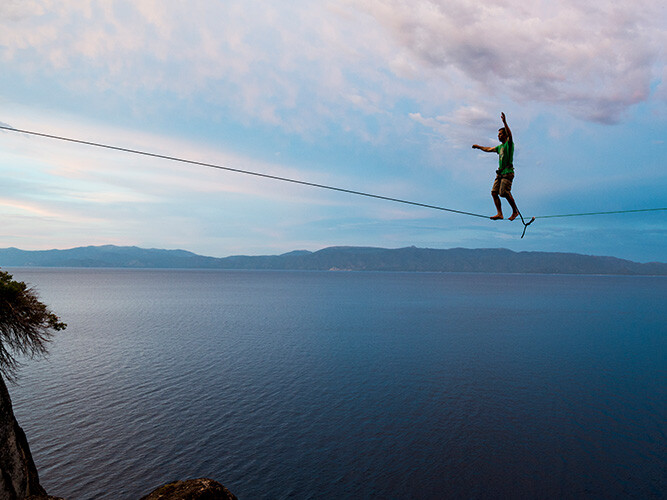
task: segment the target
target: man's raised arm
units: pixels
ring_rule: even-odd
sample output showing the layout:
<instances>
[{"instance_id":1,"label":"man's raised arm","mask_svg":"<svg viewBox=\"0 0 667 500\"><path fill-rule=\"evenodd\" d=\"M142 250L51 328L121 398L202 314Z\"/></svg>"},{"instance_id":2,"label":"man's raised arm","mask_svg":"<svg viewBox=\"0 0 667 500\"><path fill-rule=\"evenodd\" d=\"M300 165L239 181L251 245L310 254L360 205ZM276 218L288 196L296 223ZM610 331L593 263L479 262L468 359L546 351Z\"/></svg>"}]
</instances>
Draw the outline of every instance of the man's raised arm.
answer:
<instances>
[{"instance_id":1,"label":"man's raised arm","mask_svg":"<svg viewBox=\"0 0 667 500\"><path fill-rule=\"evenodd\" d=\"M503 123L507 135L508 141L513 142L512 132L511 131L507 123L506 118L504 112L501 112L501 119Z\"/></svg>"}]
</instances>

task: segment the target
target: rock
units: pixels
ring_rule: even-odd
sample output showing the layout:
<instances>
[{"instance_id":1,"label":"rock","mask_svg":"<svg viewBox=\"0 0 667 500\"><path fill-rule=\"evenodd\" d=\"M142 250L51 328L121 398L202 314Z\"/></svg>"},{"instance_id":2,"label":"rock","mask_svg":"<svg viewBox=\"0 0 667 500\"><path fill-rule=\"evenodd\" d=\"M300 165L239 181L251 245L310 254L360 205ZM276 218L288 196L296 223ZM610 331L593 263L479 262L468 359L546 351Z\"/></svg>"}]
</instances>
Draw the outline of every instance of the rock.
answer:
<instances>
[{"instance_id":1,"label":"rock","mask_svg":"<svg viewBox=\"0 0 667 500\"><path fill-rule=\"evenodd\" d=\"M237 500L237 497L221 484L213 480L204 478L182 481L178 481L166 484L158 488L148 495L141 498L141 500Z\"/></svg>"},{"instance_id":2,"label":"rock","mask_svg":"<svg viewBox=\"0 0 667 500\"><path fill-rule=\"evenodd\" d=\"M13 412L10 396L4 381L0 375L0 500L23 500L31 496L40 497L47 497L46 493L39 483L38 473L31 454L25 434L17 422Z\"/></svg>"}]
</instances>

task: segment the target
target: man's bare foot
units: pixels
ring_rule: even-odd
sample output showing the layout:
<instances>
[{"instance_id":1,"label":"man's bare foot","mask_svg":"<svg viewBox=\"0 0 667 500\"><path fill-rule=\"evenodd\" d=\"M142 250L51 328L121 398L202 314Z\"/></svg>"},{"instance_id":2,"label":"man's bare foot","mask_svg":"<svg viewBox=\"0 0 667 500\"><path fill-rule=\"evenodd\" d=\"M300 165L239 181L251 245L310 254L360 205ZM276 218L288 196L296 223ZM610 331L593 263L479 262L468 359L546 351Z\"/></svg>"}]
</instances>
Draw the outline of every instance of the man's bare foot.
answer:
<instances>
[{"instance_id":1,"label":"man's bare foot","mask_svg":"<svg viewBox=\"0 0 667 500\"><path fill-rule=\"evenodd\" d=\"M514 212L508 219L508 220L513 221L519 214L518 212Z\"/></svg>"},{"instance_id":2,"label":"man's bare foot","mask_svg":"<svg viewBox=\"0 0 667 500\"><path fill-rule=\"evenodd\" d=\"M499 220L503 219L503 215L501 214L496 214L496 215L489 218L492 220Z\"/></svg>"}]
</instances>

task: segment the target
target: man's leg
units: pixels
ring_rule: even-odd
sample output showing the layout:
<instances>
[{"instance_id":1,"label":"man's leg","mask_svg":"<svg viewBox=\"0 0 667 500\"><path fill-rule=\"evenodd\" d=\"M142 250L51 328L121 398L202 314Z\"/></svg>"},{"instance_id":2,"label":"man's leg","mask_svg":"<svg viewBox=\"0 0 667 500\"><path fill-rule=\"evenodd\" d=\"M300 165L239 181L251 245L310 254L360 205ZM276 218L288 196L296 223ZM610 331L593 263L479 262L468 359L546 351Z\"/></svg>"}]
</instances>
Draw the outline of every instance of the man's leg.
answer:
<instances>
[{"instance_id":1,"label":"man's leg","mask_svg":"<svg viewBox=\"0 0 667 500\"><path fill-rule=\"evenodd\" d=\"M519 217L519 212L514 199L511 193L511 191L514 175L512 172L501 179L500 183L499 196L506 198L508 202L513 210L512 214L509 218L510 221L513 221L518 215Z\"/></svg>"},{"instance_id":2,"label":"man's leg","mask_svg":"<svg viewBox=\"0 0 667 500\"><path fill-rule=\"evenodd\" d=\"M497 210L497 214L495 216L489 217L493 220L498 220L503 219L502 209L501 205L501 201L498 192L492 190L491 194L495 205Z\"/></svg>"},{"instance_id":3,"label":"man's leg","mask_svg":"<svg viewBox=\"0 0 667 500\"><path fill-rule=\"evenodd\" d=\"M509 218L510 221L514 220L519 214L519 212L514 199L511 193L512 192L505 192L505 197L513 210L512 214Z\"/></svg>"}]
</instances>

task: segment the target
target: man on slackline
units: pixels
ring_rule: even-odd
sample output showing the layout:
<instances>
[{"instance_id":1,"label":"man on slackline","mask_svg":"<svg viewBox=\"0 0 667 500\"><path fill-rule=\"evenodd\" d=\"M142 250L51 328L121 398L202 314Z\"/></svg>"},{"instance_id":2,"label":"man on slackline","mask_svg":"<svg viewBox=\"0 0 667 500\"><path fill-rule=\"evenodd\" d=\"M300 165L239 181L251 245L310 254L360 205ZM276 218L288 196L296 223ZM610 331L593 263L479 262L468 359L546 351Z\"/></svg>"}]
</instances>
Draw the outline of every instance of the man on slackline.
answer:
<instances>
[{"instance_id":1,"label":"man on slackline","mask_svg":"<svg viewBox=\"0 0 667 500\"><path fill-rule=\"evenodd\" d=\"M474 149L479 149L486 152L496 152L499 156L499 168L496 172L496 177L492 187L491 194L495 204L497 211L496 215L489 217L493 220L502 220L503 216L500 197L505 197L513 210L512 214L509 218L510 222L520 215L515 201L511 193L512 182L514 177L513 159L514 149L514 144L511 131L507 124L505 114L501 112L501 117L504 127L500 128L498 132L498 138L501 144L494 147L486 147L475 144L471 147Z\"/></svg>"}]
</instances>

